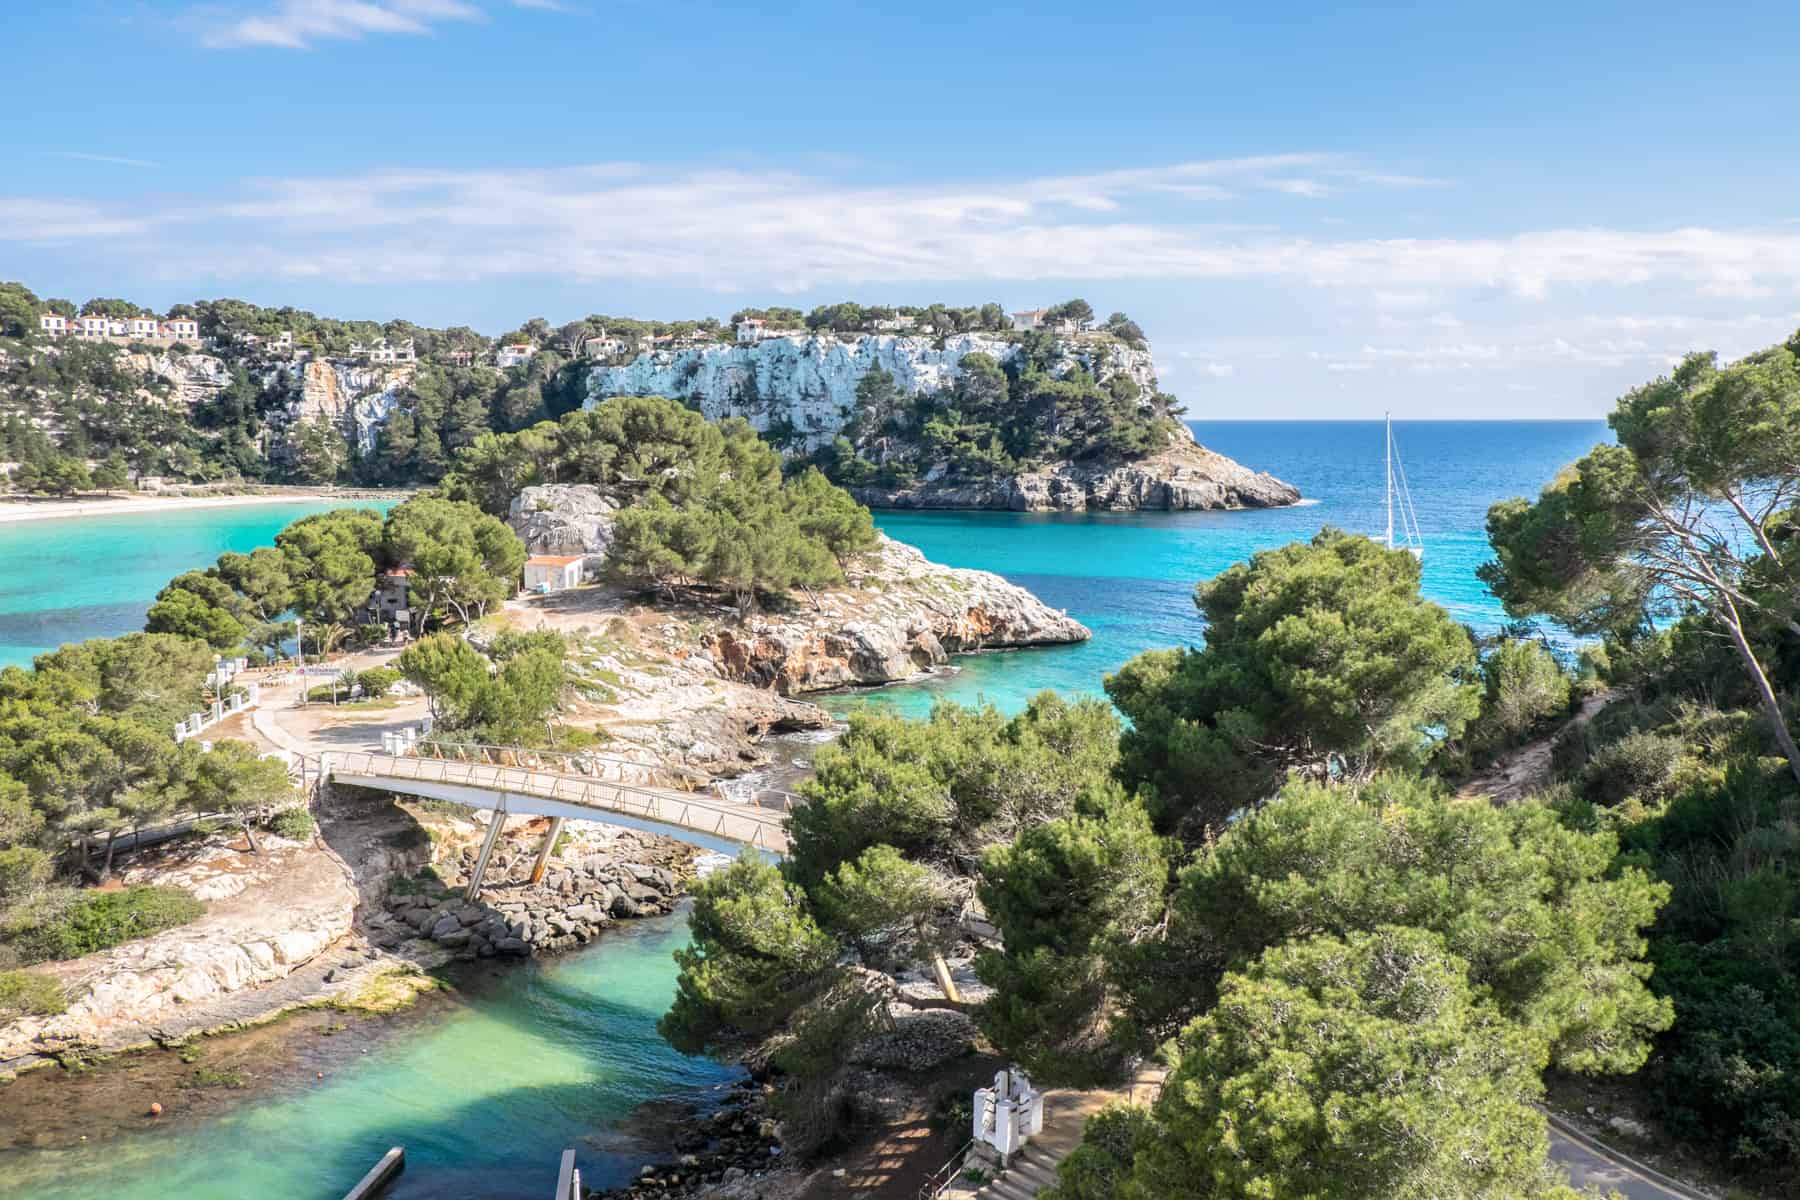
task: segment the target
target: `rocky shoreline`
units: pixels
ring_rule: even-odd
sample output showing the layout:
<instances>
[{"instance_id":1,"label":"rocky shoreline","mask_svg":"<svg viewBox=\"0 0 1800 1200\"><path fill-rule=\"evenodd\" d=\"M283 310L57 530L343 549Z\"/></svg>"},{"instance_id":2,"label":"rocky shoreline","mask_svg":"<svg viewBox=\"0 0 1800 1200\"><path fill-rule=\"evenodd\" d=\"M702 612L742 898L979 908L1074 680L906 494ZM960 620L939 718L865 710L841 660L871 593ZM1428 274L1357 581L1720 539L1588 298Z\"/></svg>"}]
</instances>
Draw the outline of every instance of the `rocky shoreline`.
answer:
<instances>
[{"instance_id":1,"label":"rocky shoreline","mask_svg":"<svg viewBox=\"0 0 1800 1200\"><path fill-rule=\"evenodd\" d=\"M1027 512L1142 511L1184 511L1284 507L1300 501L1300 490L1265 472L1254 471L1197 443L1184 425L1167 450L1139 459L1104 462L1058 462L1028 473L971 480L947 475L900 487L861 487L849 489L859 502L875 508L1001 510Z\"/></svg>"},{"instance_id":2,"label":"rocky shoreline","mask_svg":"<svg viewBox=\"0 0 1800 1200\"><path fill-rule=\"evenodd\" d=\"M572 860L554 858L539 885L528 880L536 854L518 841L496 854L479 900L467 902L463 894L477 855L472 847L465 847L447 872L442 865L415 878L393 881L384 910L370 915L364 922L375 945L396 951L415 941L428 942L450 951L460 960L559 953L587 944L615 921L672 912L693 872L696 850L666 837L622 830L605 851L587 852ZM540 835L547 822L526 822L524 833Z\"/></svg>"}]
</instances>

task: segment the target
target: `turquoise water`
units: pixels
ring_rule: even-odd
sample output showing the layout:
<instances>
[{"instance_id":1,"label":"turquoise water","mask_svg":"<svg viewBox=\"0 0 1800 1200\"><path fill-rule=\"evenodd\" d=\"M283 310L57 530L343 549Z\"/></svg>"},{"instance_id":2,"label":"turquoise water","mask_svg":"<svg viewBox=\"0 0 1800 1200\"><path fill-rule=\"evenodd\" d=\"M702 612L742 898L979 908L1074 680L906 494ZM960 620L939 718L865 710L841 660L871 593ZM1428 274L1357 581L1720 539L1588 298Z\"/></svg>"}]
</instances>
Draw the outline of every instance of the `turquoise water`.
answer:
<instances>
[{"instance_id":1,"label":"turquoise water","mask_svg":"<svg viewBox=\"0 0 1800 1200\"><path fill-rule=\"evenodd\" d=\"M33 656L69 641L116 636L141 629L145 612L164 583L187 569L208 566L226 551L244 552L272 543L276 533L299 517L347 505L340 503L276 503L0 524L0 666L28 664ZM361 502L353 506L386 509L389 503Z\"/></svg>"},{"instance_id":2,"label":"turquoise water","mask_svg":"<svg viewBox=\"0 0 1800 1200\"><path fill-rule=\"evenodd\" d=\"M910 715L924 715L935 700L990 701L1011 712L1041 688L1099 695L1101 677L1145 649L1199 642L1203 629L1192 600L1193 586L1254 552L1311 536L1324 524L1380 536L1385 526L1383 428L1380 422L1193 422L1200 442L1249 466L1270 472L1298 486L1308 501L1297 507L1258 511L1160 514L885 513L876 522L886 533L949 565L994 570L1089 625L1095 637L1082 645L985 655L956 661L956 668L919 683L828 696L826 705L841 715L865 703L888 704ZM1403 422L1394 426L1426 545L1423 592L1477 630L1492 630L1505 617L1473 572L1490 555L1482 525L1490 503L1512 495L1534 495L1564 465L1610 435L1602 421L1585 422Z\"/></svg>"},{"instance_id":3,"label":"turquoise water","mask_svg":"<svg viewBox=\"0 0 1800 1200\"><path fill-rule=\"evenodd\" d=\"M243 1200L322 1200L343 1195L391 1144L405 1145L408 1168L388 1196L396 1200L504 1200L552 1194L561 1149L575 1147L585 1183L599 1188L627 1182L646 1159L667 1157L668 1147L653 1123L636 1136L627 1117L638 1105L670 1098L704 1105L740 1074L669 1049L653 1028L674 994L672 952L687 941L684 914L641 921L608 932L597 945L567 957L497 968L477 989L406 1032L381 1041L315 1080L308 1062L291 1088L225 1116L189 1123L146 1122L142 1131L64 1151L0 1152L0 1194L44 1200Z\"/></svg>"},{"instance_id":4,"label":"turquoise water","mask_svg":"<svg viewBox=\"0 0 1800 1200\"><path fill-rule=\"evenodd\" d=\"M395 1196L470 1198L549 1194L559 1150L578 1147L584 1178L598 1187L621 1181L664 1146L631 1142L626 1116L639 1104L672 1095L704 1099L731 1074L673 1053L653 1030L674 989L673 950L685 940L685 922L673 917L611 932L596 946L569 958L509 968L445 1011L373 1045L365 1057L219 1118L156 1126L82 1150L0 1152L0 1195L43 1197L313 1198L340 1195L391 1143L407 1145L409 1168ZM1244 423L1196 424L1206 445L1300 485L1309 503L1265 512L1072 516L978 513L884 514L880 526L941 562L998 571L1090 625L1096 637L1080 646L978 656L927 682L828 698L838 711L872 701L923 714L935 698L987 699L1012 710L1041 687L1096 694L1101 676L1145 648L1196 642L1202 631L1191 600L1192 585L1255 551L1312 535L1323 523L1376 534L1382 527L1382 437L1379 423ZM284 524L320 505L264 506L0 526L0 663L17 662L64 641L134 630L158 587L180 571L269 541ZM1533 492L1607 433L1600 422L1576 423L1407 423L1396 426L1426 541L1426 593L1476 628L1493 628L1503 615L1472 574L1488 554L1481 521L1493 499Z\"/></svg>"}]
</instances>

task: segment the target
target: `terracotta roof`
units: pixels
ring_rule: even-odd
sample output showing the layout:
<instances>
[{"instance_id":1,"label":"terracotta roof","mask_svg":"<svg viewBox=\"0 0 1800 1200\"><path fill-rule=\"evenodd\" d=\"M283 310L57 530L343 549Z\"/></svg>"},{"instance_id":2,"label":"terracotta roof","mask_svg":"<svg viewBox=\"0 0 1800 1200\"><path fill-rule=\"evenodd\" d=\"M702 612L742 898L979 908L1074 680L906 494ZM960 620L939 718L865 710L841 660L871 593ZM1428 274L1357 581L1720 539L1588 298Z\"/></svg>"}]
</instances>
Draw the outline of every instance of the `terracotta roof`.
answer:
<instances>
[{"instance_id":1,"label":"terracotta roof","mask_svg":"<svg viewBox=\"0 0 1800 1200\"><path fill-rule=\"evenodd\" d=\"M582 561L587 556L579 555L560 556L552 555L535 555L528 558L525 565L530 566L564 566Z\"/></svg>"}]
</instances>

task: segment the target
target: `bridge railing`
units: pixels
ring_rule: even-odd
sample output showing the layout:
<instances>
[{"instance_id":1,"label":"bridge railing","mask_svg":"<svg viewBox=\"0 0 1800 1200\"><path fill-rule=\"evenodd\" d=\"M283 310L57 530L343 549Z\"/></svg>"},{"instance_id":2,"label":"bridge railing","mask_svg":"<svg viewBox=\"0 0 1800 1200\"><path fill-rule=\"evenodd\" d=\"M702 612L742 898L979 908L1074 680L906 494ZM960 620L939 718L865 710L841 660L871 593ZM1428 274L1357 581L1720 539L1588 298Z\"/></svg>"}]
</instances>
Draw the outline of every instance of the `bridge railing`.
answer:
<instances>
[{"instance_id":1,"label":"bridge railing","mask_svg":"<svg viewBox=\"0 0 1800 1200\"><path fill-rule=\"evenodd\" d=\"M742 780L714 780L699 771L642 762L586 751L559 751L422 738L410 744L410 753L419 757L511 767L531 767L614 782L637 784L696 793L709 791L725 801L790 811L798 797L784 790L757 787Z\"/></svg>"},{"instance_id":2,"label":"bridge railing","mask_svg":"<svg viewBox=\"0 0 1800 1200\"><path fill-rule=\"evenodd\" d=\"M657 789L632 783L555 772L523 765L502 765L474 761L349 751L329 755L331 774L438 783L545 798L603 812L614 812L700 832L779 853L785 852L787 841L781 818L774 810L712 798L706 794Z\"/></svg>"}]
</instances>

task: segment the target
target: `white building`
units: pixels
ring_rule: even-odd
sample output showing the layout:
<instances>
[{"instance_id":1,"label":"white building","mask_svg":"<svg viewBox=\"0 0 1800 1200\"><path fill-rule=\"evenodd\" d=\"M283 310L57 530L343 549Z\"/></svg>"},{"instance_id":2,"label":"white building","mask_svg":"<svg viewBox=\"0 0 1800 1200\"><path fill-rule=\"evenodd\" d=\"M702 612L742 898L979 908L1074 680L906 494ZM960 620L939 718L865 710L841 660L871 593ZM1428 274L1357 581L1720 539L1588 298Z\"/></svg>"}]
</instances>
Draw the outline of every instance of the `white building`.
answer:
<instances>
[{"instance_id":1,"label":"white building","mask_svg":"<svg viewBox=\"0 0 1800 1200\"><path fill-rule=\"evenodd\" d=\"M535 352L535 347L527 342L501 346L496 352L495 362L496 366L503 369L529 362Z\"/></svg>"},{"instance_id":2,"label":"white building","mask_svg":"<svg viewBox=\"0 0 1800 1200\"><path fill-rule=\"evenodd\" d=\"M535 555L526 560L523 570L524 585L527 592L540 593L556 592L579 586L583 581L585 566L585 556Z\"/></svg>"},{"instance_id":3,"label":"white building","mask_svg":"<svg viewBox=\"0 0 1800 1200\"><path fill-rule=\"evenodd\" d=\"M1017 311L1010 314L1015 329L1023 331L1037 330L1043 327L1048 309L1034 309Z\"/></svg>"},{"instance_id":4,"label":"white building","mask_svg":"<svg viewBox=\"0 0 1800 1200\"><path fill-rule=\"evenodd\" d=\"M85 314L77 318L78 335L87 338L104 338L108 336L111 330L111 322L107 317Z\"/></svg>"},{"instance_id":5,"label":"white building","mask_svg":"<svg viewBox=\"0 0 1800 1200\"><path fill-rule=\"evenodd\" d=\"M390 343L385 338L378 340L368 347L366 352L371 362L378 363L412 363L416 361L416 356L413 339L409 338L399 343Z\"/></svg>"},{"instance_id":6,"label":"white building","mask_svg":"<svg viewBox=\"0 0 1800 1200\"><path fill-rule=\"evenodd\" d=\"M623 339L602 333L588 337L581 344L582 355L590 359L601 359L625 352L628 347Z\"/></svg>"},{"instance_id":7,"label":"white building","mask_svg":"<svg viewBox=\"0 0 1800 1200\"><path fill-rule=\"evenodd\" d=\"M143 314L126 320L126 336L141 340L153 340L158 337L160 322L153 314Z\"/></svg>"},{"instance_id":8,"label":"white building","mask_svg":"<svg viewBox=\"0 0 1800 1200\"><path fill-rule=\"evenodd\" d=\"M173 318L165 323L166 337L193 346L198 346L201 341L197 321L191 318Z\"/></svg>"},{"instance_id":9,"label":"white building","mask_svg":"<svg viewBox=\"0 0 1800 1200\"><path fill-rule=\"evenodd\" d=\"M736 323L735 328L736 340L740 343L753 343L773 335L774 331L768 328L766 321L756 318L746 318Z\"/></svg>"},{"instance_id":10,"label":"white building","mask_svg":"<svg viewBox=\"0 0 1800 1200\"><path fill-rule=\"evenodd\" d=\"M61 337L67 335L70 331L70 324L69 319L61 315L53 313L45 313L40 316L40 331L49 337Z\"/></svg>"},{"instance_id":11,"label":"white building","mask_svg":"<svg viewBox=\"0 0 1800 1200\"><path fill-rule=\"evenodd\" d=\"M894 333L911 331L917 323L915 317L907 315L901 315L895 317L877 320L874 324L874 329L879 332L889 332Z\"/></svg>"}]
</instances>

